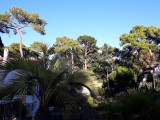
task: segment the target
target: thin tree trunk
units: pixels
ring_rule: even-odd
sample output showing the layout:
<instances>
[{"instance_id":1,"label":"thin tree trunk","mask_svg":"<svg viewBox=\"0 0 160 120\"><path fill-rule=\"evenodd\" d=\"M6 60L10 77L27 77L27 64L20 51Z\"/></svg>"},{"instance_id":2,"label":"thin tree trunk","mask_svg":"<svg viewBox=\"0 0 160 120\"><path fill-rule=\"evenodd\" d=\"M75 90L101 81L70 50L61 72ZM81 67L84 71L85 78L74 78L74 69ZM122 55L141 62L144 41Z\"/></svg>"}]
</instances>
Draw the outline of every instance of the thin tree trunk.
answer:
<instances>
[{"instance_id":1,"label":"thin tree trunk","mask_svg":"<svg viewBox=\"0 0 160 120\"><path fill-rule=\"evenodd\" d=\"M84 68L86 72L87 68L87 60L85 58L85 68Z\"/></svg>"},{"instance_id":2,"label":"thin tree trunk","mask_svg":"<svg viewBox=\"0 0 160 120\"><path fill-rule=\"evenodd\" d=\"M72 73L73 73L74 61L74 53L71 52L72 65Z\"/></svg>"},{"instance_id":3,"label":"thin tree trunk","mask_svg":"<svg viewBox=\"0 0 160 120\"><path fill-rule=\"evenodd\" d=\"M23 57L22 42L22 38L19 31L19 28L16 28L17 33L20 41L20 48L19 49L21 57Z\"/></svg>"},{"instance_id":4,"label":"thin tree trunk","mask_svg":"<svg viewBox=\"0 0 160 120\"><path fill-rule=\"evenodd\" d=\"M68 57L67 51L65 52L66 60Z\"/></svg>"},{"instance_id":5,"label":"thin tree trunk","mask_svg":"<svg viewBox=\"0 0 160 120\"><path fill-rule=\"evenodd\" d=\"M74 63L74 53L71 53L72 65L73 67Z\"/></svg>"},{"instance_id":6,"label":"thin tree trunk","mask_svg":"<svg viewBox=\"0 0 160 120\"><path fill-rule=\"evenodd\" d=\"M154 54L150 48L147 55L146 61L149 61L150 60L152 64L153 60L153 56Z\"/></svg>"},{"instance_id":7,"label":"thin tree trunk","mask_svg":"<svg viewBox=\"0 0 160 120\"><path fill-rule=\"evenodd\" d=\"M85 72L87 69L87 58L86 60L87 54L87 47L85 47L85 54L84 67Z\"/></svg>"},{"instance_id":8,"label":"thin tree trunk","mask_svg":"<svg viewBox=\"0 0 160 120\"><path fill-rule=\"evenodd\" d=\"M153 53L151 49L149 49L150 59L152 63L153 61Z\"/></svg>"}]
</instances>

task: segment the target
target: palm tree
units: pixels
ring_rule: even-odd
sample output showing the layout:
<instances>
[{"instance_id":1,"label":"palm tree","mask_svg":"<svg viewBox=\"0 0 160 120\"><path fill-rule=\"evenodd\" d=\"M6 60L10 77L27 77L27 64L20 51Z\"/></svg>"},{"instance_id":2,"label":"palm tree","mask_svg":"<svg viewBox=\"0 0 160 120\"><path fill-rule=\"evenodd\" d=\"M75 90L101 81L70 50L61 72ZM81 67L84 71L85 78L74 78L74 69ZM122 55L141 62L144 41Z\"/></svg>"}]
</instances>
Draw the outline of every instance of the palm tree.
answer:
<instances>
[{"instance_id":1,"label":"palm tree","mask_svg":"<svg viewBox=\"0 0 160 120\"><path fill-rule=\"evenodd\" d=\"M5 82L6 78L9 84L5 84L0 90L0 98L2 98L6 97L11 99L16 95L18 95L22 97L20 98L24 98L26 94L26 91L31 93L31 94L36 96L39 101L39 107L35 115L35 120L50 120L50 115L48 107L49 107L49 103L55 95L61 98L62 102L63 102L66 113L68 112L69 113L64 116L68 117L71 112L72 114L72 110L76 108L76 102L73 97L70 93L71 88L81 89L80 88L79 86L84 86L88 88L89 89L84 83L88 81L88 77L83 71L77 70L78 71L75 70L72 74L72 70L69 66L69 64L62 59L60 59L56 56L51 60L49 60L46 54L45 54L42 60L43 61L34 61L26 58L22 58L18 57L13 59L9 61L3 66L2 67L3 71L1 71L3 75L1 78L3 82L4 80ZM6 77L8 73L12 77ZM70 104L74 104L71 107ZM34 89L37 88L39 89Z\"/></svg>"}]
</instances>

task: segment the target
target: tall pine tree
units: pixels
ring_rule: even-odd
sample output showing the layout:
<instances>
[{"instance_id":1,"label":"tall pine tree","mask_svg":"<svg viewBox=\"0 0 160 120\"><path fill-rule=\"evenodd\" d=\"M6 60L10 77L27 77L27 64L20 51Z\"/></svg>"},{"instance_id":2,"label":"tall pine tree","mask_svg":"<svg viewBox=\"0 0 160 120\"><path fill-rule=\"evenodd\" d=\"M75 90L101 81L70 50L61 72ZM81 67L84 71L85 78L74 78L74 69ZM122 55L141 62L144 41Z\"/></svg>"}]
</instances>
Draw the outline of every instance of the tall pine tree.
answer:
<instances>
[{"instance_id":1,"label":"tall pine tree","mask_svg":"<svg viewBox=\"0 0 160 120\"><path fill-rule=\"evenodd\" d=\"M5 33L9 33L11 29L12 31L13 29L14 34L18 34L18 35L20 42L20 46L19 50L20 50L21 57L23 57L22 42L22 38L20 32L21 29L26 27L30 27L31 28L37 32L43 35L45 34L45 26L47 23L45 20L41 19L40 18L38 14L39 13L28 13L21 8L14 7L10 9L9 8L9 12L5 12L4 14L0 14L0 32Z\"/></svg>"},{"instance_id":2,"label":"tall pine tree","mask_svg":"<svg viewBox=\"0 0 160 120\"><path fill-rule=\"evenodd\" d=\"M78 40L80 44L83 48L84 61L83 65L83 69L86 71L88 67L88 64L92 62L92 58L94 55L94 53L96 53L98 49L98 47L96 45L97 40L94 38L90 36L85 35L83 36L79 36L77 40Z\"/></svg>"}]
</instances>

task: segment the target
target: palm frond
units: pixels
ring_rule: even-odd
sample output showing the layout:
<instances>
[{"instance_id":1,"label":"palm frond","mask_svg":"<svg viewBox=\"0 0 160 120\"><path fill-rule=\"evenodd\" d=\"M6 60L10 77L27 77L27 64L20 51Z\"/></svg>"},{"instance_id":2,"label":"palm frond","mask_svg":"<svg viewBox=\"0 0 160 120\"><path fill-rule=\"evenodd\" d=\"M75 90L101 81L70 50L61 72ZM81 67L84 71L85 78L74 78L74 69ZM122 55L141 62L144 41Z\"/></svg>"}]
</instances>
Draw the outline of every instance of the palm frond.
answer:
<instances>
[{"instance_id":1,"label":"palm frond","mask_svg":"<svg viewBox=\"0 0 160 120\"><path fill-rule=\"evenodd\" d=\"M4 93L0 94L3 95L0 97L4 97L6 96L2 96L6 94L8 98L12 98L16 95L20 95L22 99L24 96L25 98L26 90L27 90L26 85L28 81L28 79L30 75L30 74L20 70L17 70L15 71L10 72L9 76L7 77L6 78L6 82L7 80L6 84L2 85L4 86L0 88L0 91Z\"/></svg>"},{"instance_id":2,"label":"palm frond","mask_svg":"<svg viewBox=\"0 0 160 120\"><path fill-rule=\"evenodd\" d=\"M64 120L70 120L73 116L75 114L79 112L79 108L78 101L79 103L78 99L77 99L73 96L70 94L69 88L65 86L65 88L60 87L55 90L54 95L58 96L60 98L64 108L63 107L64 113Z\"/></svg>"},{"instance_id":3,"label":"palm frond","mask_svg":"<svg viewBox=\"0 0 160 120\"><path fill-rule=\"evenodd\" d=\"M54 95L59 96L64 99L63 100L63 104L65 105L65 113L64 117L65 119L69 119L72 114L78 112L79 109L78 100L74 95L77 91L81 89L80 85L81 86L88 88L91 93L92 97L94 94L91 90L86 84L86 83L89 79L87 74L80 70L78 70L72 71L72 69L69 62L65 60L61 59L60 60L58 56L54 56L52 60L49 60L48 55L43 60L43 62L39 63L26 58L15 58L7 62L3 67L4 72L3 70L4 75L1 79L5 79L10 82L0 89L0 98L7 97L12 99L14 96L18 95L22 97L22 98L26 96L26 92L30 92L38 98L40 105L40 107L48 108L49 104L49 102ZM8 72L10 77L6 78L6 76ZM44 49L44 53L45 53L47 49L45 46ZM74 89L75 93L72 93ZM38 87L38 89L34 88Z\"/></svg>"}]
</instances>

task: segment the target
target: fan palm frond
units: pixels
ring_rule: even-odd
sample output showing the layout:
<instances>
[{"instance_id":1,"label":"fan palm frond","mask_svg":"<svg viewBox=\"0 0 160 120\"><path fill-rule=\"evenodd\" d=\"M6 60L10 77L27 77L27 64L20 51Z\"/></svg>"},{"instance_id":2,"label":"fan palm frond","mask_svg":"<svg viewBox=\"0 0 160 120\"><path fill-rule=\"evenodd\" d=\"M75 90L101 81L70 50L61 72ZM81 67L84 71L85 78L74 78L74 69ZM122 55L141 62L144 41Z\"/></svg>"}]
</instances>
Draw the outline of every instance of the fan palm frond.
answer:
<instances>
[{"instance_id":1,"label":"fan palm frond","mask_svg":"<svg viewBox=\"0 0 160 120\"><path fill-rule=\"evenodd\" d=\"M36 115L40 115L40 113L46 112L47 116L49 111L48 109L50 100L56 95L61 96L62 99L63 97L63 103L65 106L65 113L64 118L67 119L70 117L73 112L78 110L78 103L76 98L71 94L71 90L73 89L77 90L80 89L80 86L83 86L87 88L91 91L88 86L85 84L88 80L88 76L82 71L78 70L72 71L72 69L68 62L62 59L60 59L56 56L53 57L50 61L46 56L46 61L44 60L41 62L34 61L30 59L17 57L9 61L2 67L3 71L1 73L5 74L4 75L4 76L0 78L4 81L8 81L8 84L0 88L0 98L2 98L7 97L11 99L15 96L17 95L21 97L21 98L25 98L27 92L29 92L33 95L35 95L38 99L40 104L38 109ZM40 120L40 117L37 116L36 119ZM44 52L48 49L44 47ZM8 78L7 76L7 72L9 76ZM34 88L38 87L38 89ZM93 96L92 91L91 93Z\"/></svg>"}]
</instances>

